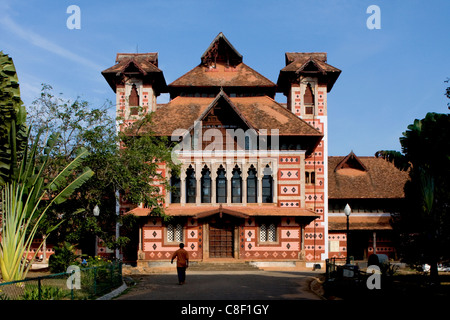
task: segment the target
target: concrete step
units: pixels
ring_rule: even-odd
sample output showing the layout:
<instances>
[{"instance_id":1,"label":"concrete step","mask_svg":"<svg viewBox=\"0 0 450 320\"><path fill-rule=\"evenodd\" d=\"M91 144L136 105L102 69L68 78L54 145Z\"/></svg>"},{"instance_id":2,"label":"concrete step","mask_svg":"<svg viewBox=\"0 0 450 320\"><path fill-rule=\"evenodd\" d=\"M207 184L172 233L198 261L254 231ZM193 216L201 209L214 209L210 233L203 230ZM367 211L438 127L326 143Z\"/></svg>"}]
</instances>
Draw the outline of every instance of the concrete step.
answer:
<instances>
[{"instance_id":1,"label":"concrete step","mask_svg":"<svg viewBox=\"0 0 450 320\"><path fill-rule=\"evenodd\" d=\"M257 266L253 265L246 261L242 262L216 262L192 261L189 265L189 270L192 271L256 271L260 269Z\"/></svg>"}]
</instances>

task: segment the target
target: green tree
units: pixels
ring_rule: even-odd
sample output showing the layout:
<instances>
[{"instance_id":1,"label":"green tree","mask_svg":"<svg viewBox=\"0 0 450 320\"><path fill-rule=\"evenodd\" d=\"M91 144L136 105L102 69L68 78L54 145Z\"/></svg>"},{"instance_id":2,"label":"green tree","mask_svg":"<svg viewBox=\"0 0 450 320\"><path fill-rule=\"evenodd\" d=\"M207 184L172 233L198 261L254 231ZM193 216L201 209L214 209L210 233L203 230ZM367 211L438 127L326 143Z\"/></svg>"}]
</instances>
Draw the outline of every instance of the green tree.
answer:
<instances>
[{"instance_id":1,"label":"green tree","mask_svg":"<svg viewBox=\"0 0 450 320\"><path fill-rule=\"evenodd\" d=\"M450 255L447 249L450 244L450 114L428 113L425 118L420 120L416 119L413 124L409 125L400 140L403 152L393 151L378 151L376 155L394 163L399 168L403 170L409 170L410 179L405 186L405 206L399 214L394 216L394 226L399 233L400 245L400 251L405 261L414 264L422 264L426 263L430 265L430 274L435 282L438 282L437 264L441 261L449 261Z\"/></svg>"},{"instance_id":2,"label":"green tree","mask_svg":"<svg viewBox=\"0 0 450 320\"><path fill-rule=\"evenodd\" d=\"M54 171L50 174L46 173L53 148L58 140L59 135L55 133L48 136L47 142L41 152L38 152L38 143L28 144L29 130L26 125L26 113L20 97L19 83L12 59L0 52L0 158L1 177L0 181L1 195L1 230L0 255L0 270L4 281L20 280L25 277L31 265L24 260L29 255L32 242L42 221L50 207L63 203L78 188L92 176L93 172L88 167L79 172L81 161L89 153L84 149L77 151L66 165L58 171ZM46 233L51 232L56 226L47 229ZM35 136L38 141L42 131ZM34 259L38 251L31 257Z\"/></svg>"},{"instance_id":3,"label":"green tree","mask_svg":"<svg viewBox=\"0 0 450 320\"><path fill-rule=\"evenodd\" d=\"M29 122L36 128L45 128L51 131L62 132L62 137L55 149L53 156L52 171L65 164L71 158L74 148L85 147L90 153L83 161L84 165L90 167L96 174L78 190L76 199L70 200L53 209L47 220L47 225L52 225L63 212L65 220L49 240L55 243L60 243L65 240L79 245L83 252L93 254L95 236L100 237L110 249L121 247L129 241L129 237L125 235L116 239L115 234L115 223L127 224L122 229L131 229L135 219L116 216L116 202L119 198L133 204L143 204L154 209L152 214L164 216L161 206L163 200L155 181L163 178L157 172L159 162L166 162L169 167L177 169L172 163L167 139L157 139L149 133L131 136L121 133L117 134L113 107L108 101L98 108L92 106L87 102L78 98L74 101L52 94L52 86L44 85L40 96L29 108ZM101 218L94 217L93 210L96 205L100 206ZM151 121L150 116L142 119L142 126ZM168 188L167 182L161 183Z\"/></svg>"}]
</instances>

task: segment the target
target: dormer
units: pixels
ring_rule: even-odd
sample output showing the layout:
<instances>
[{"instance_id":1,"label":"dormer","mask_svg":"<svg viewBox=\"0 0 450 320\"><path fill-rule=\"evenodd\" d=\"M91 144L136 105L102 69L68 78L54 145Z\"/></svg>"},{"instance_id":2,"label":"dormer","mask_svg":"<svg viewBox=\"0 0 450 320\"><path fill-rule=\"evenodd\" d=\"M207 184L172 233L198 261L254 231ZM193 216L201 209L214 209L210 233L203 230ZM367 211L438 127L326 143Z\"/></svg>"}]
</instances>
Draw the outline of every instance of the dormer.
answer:
<instances>
[{"instance_id":1,"label":"dormer","mask_svg":"<svg viewBox=\"0 0 450 320\"><path fill-rule=\"evenodd\" d=\"M334 170L336 172L346 175L360 175L365 174L368 170L367 168L357 156L351 151L344 159L337 164Z\"/></svg>"}]
</instances>

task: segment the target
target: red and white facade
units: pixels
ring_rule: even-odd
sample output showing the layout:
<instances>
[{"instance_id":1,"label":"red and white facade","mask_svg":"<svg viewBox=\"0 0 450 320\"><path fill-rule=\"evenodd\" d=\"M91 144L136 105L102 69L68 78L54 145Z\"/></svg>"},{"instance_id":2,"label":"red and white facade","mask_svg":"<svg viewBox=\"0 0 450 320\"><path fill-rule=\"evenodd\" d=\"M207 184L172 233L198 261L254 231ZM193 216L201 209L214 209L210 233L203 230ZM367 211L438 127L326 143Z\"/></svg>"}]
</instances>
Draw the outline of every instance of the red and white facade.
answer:
<instances>
[{"instance_id":1,"label":"red and white facade","mask_svg":"<svg viewBox=\"0 0 450 320\"><path fill-rule=\"evenodd\" d=\"M155 134L182 141L176 153L181 169L177 177L160 163L161 175L170 181L174 191L160 189L165 198L164 210L169 219L153 215L151 209L122 203L119 211L141 217L137 258L139 265L146 266L168 261L180 242L184 242L192 260L203 260L224 258L251 261L286 261L307 263L322 262L328 257L328 205L327 96L341 71L329 65L325 53L286 53L286 67L281 70L277 85L244 64L242 57L221 32L203 54L199 65L167 86L161 71L157 66L157 54L118 54L117 64L102 73L117 95L117 114L124 118L121 129L148 112L153 112L153 123L151 129ZM163 105L156 104L157 95L169 91L172 101ZM287 98L286 105L274 101L275 92L282 92Z\"/></svg>"}]
</instances>

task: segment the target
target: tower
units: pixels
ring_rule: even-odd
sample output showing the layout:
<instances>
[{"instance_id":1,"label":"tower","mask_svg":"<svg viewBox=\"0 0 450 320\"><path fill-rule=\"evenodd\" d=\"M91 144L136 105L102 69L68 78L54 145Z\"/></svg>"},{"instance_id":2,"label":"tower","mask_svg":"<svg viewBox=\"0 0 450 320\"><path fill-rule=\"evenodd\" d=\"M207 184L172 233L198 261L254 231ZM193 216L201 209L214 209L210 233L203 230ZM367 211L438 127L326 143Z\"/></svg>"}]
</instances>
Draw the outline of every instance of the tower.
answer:
<instances>
[{"instance_id":1,"label":"tower","mask_svg":"<svg viewBox=\"0 0 450 320\"><path fill-rule=\"evenodd\" d=\"M304 193L306 207L311 209L320 215L320 218L314 221L305 228L305 254L307 260L325 260L328 256L328 220L327 216L328 206L328 182L327 163L328 159L327 104L327 94L331 90L341 71L327 63L327 53L308 53L290 52L285 54L285 61L286 65L280 72L278 80L278 91L283 93L287 98L287 108L296 115L324 134L323 139L312 152L305 157L305 195Z\"/></svg>"},{"instance_id":2,"label":"tower","mask_svg":"<svg viewBox=\"0 0 450 320\"><path fill-rule=\"evenodd\" d=\"M122 130L122 126L126 126L135 121L142 118L146 113L156 111L156 98L162 93L167 92L167 87L163 73L158 67L158 53L118 53L116 57L116 64L102 72L108 83L116 94L116 116L121 120L119 124L120 126L119 130Z\"/></svg>"}]
</instances>

